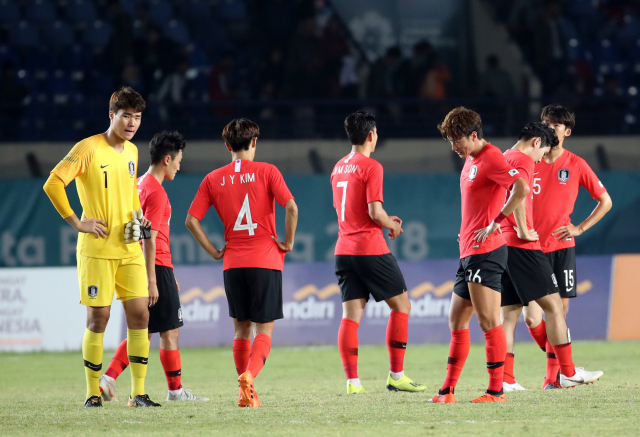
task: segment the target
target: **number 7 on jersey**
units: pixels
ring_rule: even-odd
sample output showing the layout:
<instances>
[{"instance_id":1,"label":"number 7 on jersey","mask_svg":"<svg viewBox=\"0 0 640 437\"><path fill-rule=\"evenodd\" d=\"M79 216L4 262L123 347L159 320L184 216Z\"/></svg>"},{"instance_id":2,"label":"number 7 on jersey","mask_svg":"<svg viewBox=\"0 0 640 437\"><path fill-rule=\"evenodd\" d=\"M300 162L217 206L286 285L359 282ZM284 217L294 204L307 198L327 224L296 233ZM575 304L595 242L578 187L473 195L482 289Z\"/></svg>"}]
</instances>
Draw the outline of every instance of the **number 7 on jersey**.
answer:
<instances>
[{"instance_id":1,"label":"number 7 on jersey","mask_svg":"<svg viewBox=\"0 0 640 437\"><path fill-rule=\"evenodd\" d=\"M336 183L338 188L342 187L343 189L341 205L341 221L345 221L345 213L346 195L347 191L348 181L341 181Z\"/></svg>"}]
</instances>

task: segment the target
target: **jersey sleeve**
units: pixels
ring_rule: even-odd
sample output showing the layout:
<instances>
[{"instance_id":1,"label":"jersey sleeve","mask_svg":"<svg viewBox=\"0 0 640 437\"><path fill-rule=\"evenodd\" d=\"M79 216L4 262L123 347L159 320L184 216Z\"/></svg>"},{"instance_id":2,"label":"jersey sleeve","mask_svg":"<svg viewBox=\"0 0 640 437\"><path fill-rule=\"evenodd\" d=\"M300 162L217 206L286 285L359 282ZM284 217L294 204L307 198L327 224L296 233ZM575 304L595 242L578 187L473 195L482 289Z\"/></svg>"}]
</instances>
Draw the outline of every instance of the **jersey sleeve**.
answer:
<instances>
[{"instance_id":1,"label":"jersey sleeve","mask_svg":"<svg viewBox=\"0 0 640 437\"><path fill-rule=\"evenodd\" d=\"M76 144L71 150L56 166L51 172L60 178L64 183L65 187L72 181L87 170L94 156L97 144L87 139Z\"/></svg>"},{"instance_id":2,"label":"jersey sleeve","mask_svg":"<svg viewBox=\"0 0 640 437\"><path fill-rule=\"evenodd\" d=\"M516 162L512 164L513 166L520 174L526 181L530 181L534 171L535 165L532 159L526 159L523 157Z\"/></svg>"},{"instance_id":3,"label":"jersey sleeve","mask_svg":"<svg viewBox=\"0 0 640 437\"><path fill-rule=\"evenodd\" d=\"M160 192L156 192L152 191L147 193L145 190L145 195L143 195L143 211L144 215L152 224L152 230L159 230L162 221L164 210L164 205L165 203L163 197Z\"/></svg>"},{"instance_id":4,"label":"jersey sleeve","mask_svg":"<svg viewBox=\"0 0 640 437\"><path fill-rule=\"evenodd\" d=\"M52 173L47 180L43 188L54 206L64 220L74 214L74 212L70 205L67 195L66 195L64 182L55 174Z\"/></svg>"},{"instance_id":5,"label":"jersey sleeve","mask_svg":"<svg viewBox=\"0 0 640 437\"><path fill-rule=\"evenodd\" d=\"M210 191L209 186L208 177L205 177L201 184L191 205L188 211L188 213L199 220L202 220L206 214L208 210L212 205Z\"/></svg>"},{"instance_id":6,"label":"jersey sleeve","mask_svg":"<svg viewBox=\"0 0 640 437\"><path fill-rule=\"evenodd\" d=\"M514 168L509 164L501 153L497 152L490 157L486 162L486 175L491 180L508 190L518 178L523 177L518 170Z\"/></svg>"},{"instance_id":7,"label":"jersey sleeve","mask_svg":"<svg viewBox=\"0 0 640 437\"><path fill-rule=\"evenodd\" d=\"M288 188L280 171L274 166L270 166L270 174L269 178L270 190L276 200L280 206L284 207L289 200L294 199L294 197Z\"/></svg>"},{"instance_id":8,"label":"jersey sleeve","mask_svg":"<svg viewBox=\"0 0 640 437\"><path fill-rule=\"evenodd\" d=\"M384 171L382 165L376 161L374 165L370 166L367 172L367 178L365 182L365 188L367 204L376 201L384 203L383 196L383 183Z\"/></svg>"},{"instance_id":9,"label":"jersey sleeve","mask_svg":"<svg viewBox=\"0 0 640 437\"><path fill-rule=\"evenodd\" d=\"M600 196L607 191L606 189L595 173L591 168L582 158L579 162L579 173L580 177L579 180L580 185L587 189L593 198L596 199Z\"/></svg>"}]
</instances>

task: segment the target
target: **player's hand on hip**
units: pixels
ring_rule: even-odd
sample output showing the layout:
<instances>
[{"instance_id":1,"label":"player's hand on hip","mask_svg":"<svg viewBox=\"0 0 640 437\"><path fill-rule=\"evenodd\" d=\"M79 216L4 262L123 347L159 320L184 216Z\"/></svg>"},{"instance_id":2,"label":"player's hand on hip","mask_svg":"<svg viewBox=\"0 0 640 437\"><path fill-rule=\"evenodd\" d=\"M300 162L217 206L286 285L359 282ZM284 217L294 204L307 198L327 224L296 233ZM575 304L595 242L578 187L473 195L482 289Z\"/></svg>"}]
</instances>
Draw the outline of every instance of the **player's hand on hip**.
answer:
<instances>
[{"instance_id":1,"label":"player's hand on hip","mask_svg":"<svg viewBox=\"0 0 640 437\"><path fill-rule=\"evenodd\" d=\"M484 228L474 231L475 235L476 234L473 240L479 242L485 242L487 237L493 233L500 228L500 225L492 221L491 224Z\"/></svg>"},{"instance_id":2,"label":"player's hand on hip","mask_svg":"<svg viewBox=\"0 0 640 437\"><path fill-rule=\"evenodd\" d=\"M569 225L563 226L555 230L551 235L554 235L556 240L564 240L581 235L585 231L581 228L575 226L570 223Z\"/></svg>"},{"instance_id":3,"label":"player's hand on hip","mask_svg":"<svg viewBox=\"0 0 640 437\"><path fill-rule=\"evenodd\" d=\"M223 247L219 250L218 250L211 256L215 259L213 260L219 260L223 258L227 243L225 243Z\"/></svg>"},{"instance_id":4,"label":"player's hand on hip","mask_svg":"<svg viewBox=\"0 0 640 437\"><path fill-rule=\"evenodd\" d=\"M102 220L98 219L93 219L83 218L80 223L77 230L83 233L90 233L94 234L98 238L105 238L109 234L107 230L107 223Z\"/></svg>"},{"instance_id":5,"label":"player's hand on hip","mask_svg":"<svg viewBox=\"0 0 640 437\"><path fill-rule=\"evenodd\" d=\"M399 217L395 216L390 216L389 218L393 221L397 223L401 226L403 222Z\"/></svg>"},{"instance_id":6,"label":"player's hand on hip","mask_svg":"<svg viewBox=\"0 0 640 437\"><path fill-rule=\"evenodd\" d=\"M276 244L280 249L281 250L285 252L288 252L292 251L294 244L292 241L291 244L289 244L285 243L278 240L274 237L272 235L272 238Z\"/></svg>"},{"instance_id":7,"label":"player's hand on hip","mask_svg":"<svg viewBox=\"0 0 640 437\"><path fill-rule=\"evenodd\" d=\"M149 283L149 288L148 286L149 294L149 302L148 306L150 307L154 306L157 302L159 297L159 293L158 289L157 284L153 283Z\"/></svg>"},{"instance_id":8,"label":"player's hand on hip","mask_svg":"<svg viewBox=\"0 0 640 437\"><path fill-rule=\"evenodd\" d=\"M516 230L518 238L523 240L530 241L537 241L539 240L539 236L537 232L536 231L532 229L526 230L522 230L517 227L514 226L514 230Z\"/></svg>"},{"instance_id":9,"label":"player's hand on hip","mask_svg":"<svg viewBox=\"0 0 640 437\"><path fill-rule=\"evenodd\" d=\"M396 221L394 221L395 225L394 227L389 229L389 231L390 231L388 235L391 240L395 239L404 232L400 224Z\"/></svg>"}]
</instances>

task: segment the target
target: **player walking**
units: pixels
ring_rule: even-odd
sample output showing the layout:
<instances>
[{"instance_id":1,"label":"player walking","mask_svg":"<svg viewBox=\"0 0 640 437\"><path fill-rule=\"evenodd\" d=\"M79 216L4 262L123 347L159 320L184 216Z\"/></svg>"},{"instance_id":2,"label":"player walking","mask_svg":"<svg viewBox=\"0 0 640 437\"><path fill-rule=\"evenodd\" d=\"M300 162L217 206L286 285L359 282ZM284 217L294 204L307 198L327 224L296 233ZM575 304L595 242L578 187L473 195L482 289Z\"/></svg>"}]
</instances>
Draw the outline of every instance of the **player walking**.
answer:
<instances>
[{"instance_id":1,"label":"player walking","mask_svg":"<svg viewBox=\"0 0 640 437\"><path fill-rule=\"evenodd\" d=\"M559 141L558 147L554 149L535 166L533 181L533 224L539 235L542 250L549 261L557 279L566 316L569 299L576 297L577 277L575 251L575 238L599 222L612 207L612 201L605 187L585 161L563 147L565 139L570 136L575 125L575 114L556 103L542 109L541 120L553 128ZM580 186L586 188L598 204L589 217L578 226L574 226L571 222L570 216L573 211ZM559 387L558 373L560 366L554 351L546 349L547 355L547 370L543 388L550 389ZM524 309L524 319L538 325L542 319L541 310L535 305L530 305ZM536 340L540 348L544 347L544 329L540 328Z\"/></svg>"},{"instance_id":2,"label":"player walking","mask_svg":"<svg viewBox=\"0 0 640 437\"><path fill-rule=\"evenodd\" d=\"M136 183L136 174L138 163L138 150L130 141L138 130L145 104L141 96L130 87L125 87L112 94L109 105L110 128L105 132L85 139L75 145L68 154L53 170L43 188L61 216L78 231L77 259L81 304L87 305L87 323L82 347L87 385L87 399L84 407L102 407L99 379L103 355L103 338L109 315L114 293L123 303L127 324L127 352L131 367L132 388L128 406L159 407L145 393L144 384L147 368L149 345L148 335L149 299L145 262L140 245L137 241L125 242L125 226L133 219L133 212L141 209ZM64 188L75 179L83 212L81 220L71 208ZM149 221L143 218L140 225L149 226Z\"/></svg>"},{"instance_id":3,"label":"player walking","mask_svg":"<svg viewBox=\"0 0 640 437\"><path fill-rule=\"evenodd\" d=\"M335 270L341 290L343 316L338 334L338 345L347 380L347 393L365 393L357 374L358 347L358 327L370 295L378 302L383 300L389 305L391 312L387 328L386 338L390 362L390 372L387 382L387 390L417 392L427 390L425 385L415 383L404 374L403 363L408 337L408 322L411 305L407 295L405 281L394 257L388 248L381 227L389 229L391 240L402 234L402 221L396 216L388 216L383 207L383 166L369 157L375 150L378 137L375 116L363 111L357 111L347 117L344 123L347 135L352 144L352 151L335 165L331 177L331 184L333 192L333 203L337 213L339 226L339 235L335 250Z\"/></svg>"},{"instance_id":4,"label":"player walking","mask_svg":"<svg viewBox=\"0 0 640 437\"><path fill-rule=\"evenodd\" d=\"M152 221L151 238L143 242L143 250L146 261L150 300L149 317L149 340L155 332L160 333L160 360L166 376L169 391L166 401L205 401L209 399L193 395L190 391L182 389L181 378L181 360L178 344L179 329L183 324L179 295L179 286L174 276L169 242L171 207L167 194L162 185L165 180L172 181L180 169L180 165L186 144L184 138L177 132L164 131L156 134L150 142L151 165L146 173L138 179L138 189L142 210L146 218ZM119 345L107 370L99 381L103 399L107 401L115 400L115 380L129 364L127 353L127 341L125 340Z\"/></svg>"},{"instance_id":5,"label":"player walking","mask_svg":"<svg viewBox=\"0 0 640 437\"><path fill-rule=\"evenodd\" d=\"M559 383L564 388L593 382L603 376L601 371L590 372L574 366L570 340L556 278L548 261L541 249L538 235L533 229L533 214L532 210L533 194L530 194L503 223L502 230L508 249L507 269L502 277L501 315L507 341L507 352L503 387L504 391L525 390L515 380L513 375L514 355L514 336L517 323L523 307L535 305L545 311L546 324L541 314L533 320L530 316L525 317L531 334L537 342L541 341L540 348L554 350L561 367ZM504 154L507 163L517 170L531 188L535 164L559 143L553 129L543 123L528 123L520 134L518 143Z\"/></svg>"},{"instance_id":6,"label":"player walking","mask_svg":"<svg viewBox=\"0 0 640 437\"><path fill-rule=\"evenodd\" d=\"M470 350L469 322L475 312L486 341L486 361L490 379L487 392L471 402L507 402L503 392L503 376L506 347L505 333L500 322L500 305L501 279L507 264L507 250L504 236L498 230L500 225L515 209L530 191L521 174L507 163L500 150L483 139L481 117L475 112L461 106L451 111L438 127L444 139L451 143L453 151L466 161L460 179L462 207L462 220L459 237L460 261L453 292L449 316L449 324L452 336L449 353L446 378L442 387L430 401L440 403L455 403L454 390ZM505 190L512 190L505 205Z\"/></svg>"},{"instance_id":7,"label":"player walking","mask_svg":"<svg viewBox=\"0 0 640 437\"><path fill-rule=\"evenodd\" d=\"M233 352L240 389L238 403L239 407L261 407L254 385L254 379L263 367L270 352L274 321L283 318L282 273L285 253L293 249L298 213L297 206L279 170L273 165L254 161L259 128L255 123L247 119L237 119L231 121L223 130L222 137L232 156L232 163L208 173L201 184L187 215L186 225L199 243L214 259L223 259L224 281L230 316L234 321L235 330ZM200 222L213 204L225 227L225 245L218 250L209 240ZM276 232L274 199L286 209L285 227L286 235L284 242L278 241ZM251 345L252 322L255 326L256 337Z\"/></svg>"}]
</instances>

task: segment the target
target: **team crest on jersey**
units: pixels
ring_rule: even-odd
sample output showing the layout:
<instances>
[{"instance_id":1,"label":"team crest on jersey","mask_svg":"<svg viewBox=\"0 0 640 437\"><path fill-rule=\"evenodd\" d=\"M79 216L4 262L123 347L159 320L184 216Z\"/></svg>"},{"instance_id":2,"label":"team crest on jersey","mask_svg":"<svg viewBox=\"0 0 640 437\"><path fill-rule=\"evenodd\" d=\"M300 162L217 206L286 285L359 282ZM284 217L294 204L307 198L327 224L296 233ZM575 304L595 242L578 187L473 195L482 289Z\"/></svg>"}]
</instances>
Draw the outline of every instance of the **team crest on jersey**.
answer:
<instances>
[{"instance_id":1,"label":"team crest on jersey","mask_svg":"<svg viewBox=\"0 0 640 437\"><path fill-rule=\"evenodd\" d=\"M568 169L564 168L563 168L558 171L558 178L561 183L565 183L569 180L570 176L570 172Z\"/></svg>"},{"instance_id":2,"label":"team crest on jersey","mask_svg":"<svg viewBox=\"0 0 640 437\"><path fill-rule=\"evenodd\" d=\"M133 161L129 161L128 166L129 172L132 177L134 176L136 171L135 167L135 163Z\"/></svg>"},{"instance_id":3,"label":"team crest on jersey","mask_svg":"<svg viewBox=\"0 0 640 437\"><path fill-rule=\"evenodd\" d=\"M551 277L555 287L559 287L558 286L557 280L555 274L552 274Z\"/></svg>"},{"instance_id":4,"label":"team crest on jersey","mask_svg":"<svg viewBox=\"0 0 640 437\"><path fill-rule=\"evenodd\" d=\"M98 294L98 287L94 285L92 285L88 287L88 296L93 299L94 298L96 298Z\"/></svg>"},{"instance_id":5,"label":"team crest on jersey","mask_svg":"<svg viewBox=\"0 0 640 437\"><path fill-rule=\"evenodd\" d=\"M470 168L469 175L469 180L471 180L475 179L478 170L476 165L472 165Z\"/></svg>"}]
</instances>

